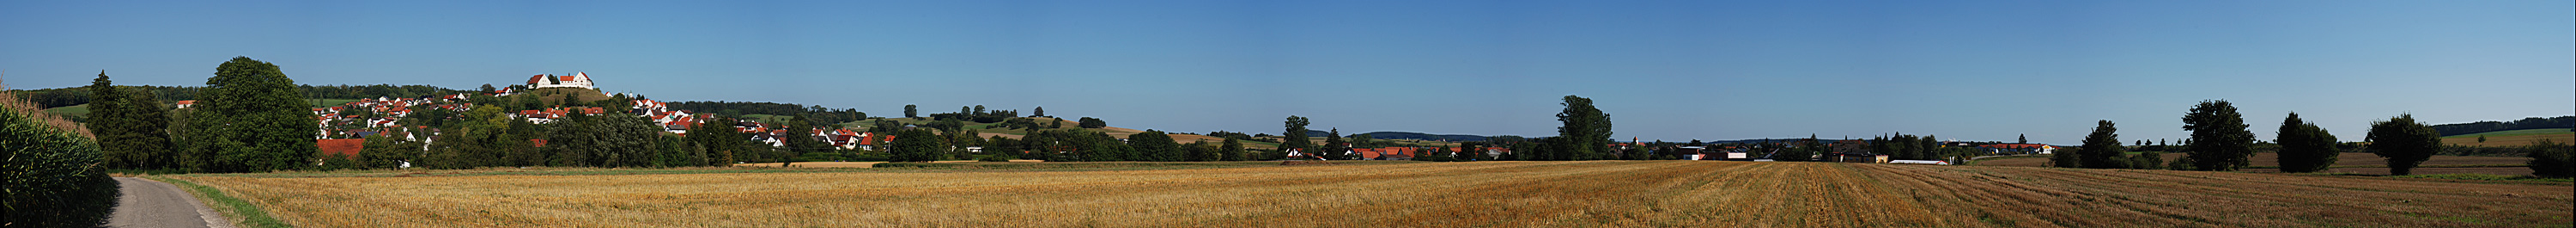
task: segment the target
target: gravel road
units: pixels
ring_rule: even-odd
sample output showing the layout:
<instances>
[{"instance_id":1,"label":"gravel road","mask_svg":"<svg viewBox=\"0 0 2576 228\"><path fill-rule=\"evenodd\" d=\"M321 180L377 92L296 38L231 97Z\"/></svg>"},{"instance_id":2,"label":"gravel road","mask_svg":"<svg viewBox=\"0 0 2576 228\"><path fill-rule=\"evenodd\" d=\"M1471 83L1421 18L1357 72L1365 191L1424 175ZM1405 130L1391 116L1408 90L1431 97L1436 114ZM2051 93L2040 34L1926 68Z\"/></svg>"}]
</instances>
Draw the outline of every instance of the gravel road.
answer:
<instances>
[{"instance_id":1,"label":"gravel road","mask_svg":"<svg viewBox=\"0 0 2576 228\"><path fill-rule=\"evenodd\" d=\"M109 227L194 227L231 228L229 222L186 192L171 184L138 178L117 177L123 196L110 218Z\"/></svg>"}]
</instances>

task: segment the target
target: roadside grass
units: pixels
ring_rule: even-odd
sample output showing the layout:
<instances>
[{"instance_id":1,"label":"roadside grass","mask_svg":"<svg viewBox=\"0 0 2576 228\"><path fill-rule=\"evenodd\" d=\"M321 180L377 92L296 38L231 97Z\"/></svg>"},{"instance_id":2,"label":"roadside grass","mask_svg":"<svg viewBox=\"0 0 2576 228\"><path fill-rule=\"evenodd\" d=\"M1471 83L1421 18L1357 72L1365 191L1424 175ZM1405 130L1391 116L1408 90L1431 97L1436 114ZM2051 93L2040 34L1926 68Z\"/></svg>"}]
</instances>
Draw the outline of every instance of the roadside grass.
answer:
<instances>
[{"instance_id":1,"label":"roadside grass","mask_svg":"<svg viewBox=\"0 0 2576 228\"><path fill-rule=\"evenodd\" d=\"M198 198L204 199L209 206L231 219L236 227L294 227L278 220L256 204L228 195L221 190L187 181L159 176L144 176L144 178L175 185L189 192Z\"/></svg>"}]
</instances>

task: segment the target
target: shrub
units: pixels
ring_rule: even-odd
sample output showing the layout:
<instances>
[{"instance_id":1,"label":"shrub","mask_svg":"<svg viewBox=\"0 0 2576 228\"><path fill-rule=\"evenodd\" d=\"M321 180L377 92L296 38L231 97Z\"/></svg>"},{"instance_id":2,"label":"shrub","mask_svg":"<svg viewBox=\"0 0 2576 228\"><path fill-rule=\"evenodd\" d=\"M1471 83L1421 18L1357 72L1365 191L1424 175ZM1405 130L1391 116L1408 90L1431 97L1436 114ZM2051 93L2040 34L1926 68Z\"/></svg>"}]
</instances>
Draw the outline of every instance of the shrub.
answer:
<instances>
[{"instance_id":1,"label":"shrub","mask_svg":"<svg viewBox=\"0 0 2576 228\"><path fill-rule=\"evenodd\" d=\"M2576 147L2546 140L2542 140L2534 144L2526 147L2528 157L2534 159L2527 163L2534 172L2534 176L2558 178L2576 176L2576 160L2571 160L2571 154L2576 154Z\"/></svg>"},{"instance_id":2,"label":"shrub","mask_svg":"<svg viewBox=\"0 0 2576 228\"><path fill-rule=\"evenodd\" d=\"M89 227L103 225L120 195L116 182L107 175L102 152L94 142L73 132L48 126L39 120L43 114L23 113L16 108L0 108L0 150L6 150L5 177L7 216L0 223L13 227Z\"/></svg>"}]
</instances>

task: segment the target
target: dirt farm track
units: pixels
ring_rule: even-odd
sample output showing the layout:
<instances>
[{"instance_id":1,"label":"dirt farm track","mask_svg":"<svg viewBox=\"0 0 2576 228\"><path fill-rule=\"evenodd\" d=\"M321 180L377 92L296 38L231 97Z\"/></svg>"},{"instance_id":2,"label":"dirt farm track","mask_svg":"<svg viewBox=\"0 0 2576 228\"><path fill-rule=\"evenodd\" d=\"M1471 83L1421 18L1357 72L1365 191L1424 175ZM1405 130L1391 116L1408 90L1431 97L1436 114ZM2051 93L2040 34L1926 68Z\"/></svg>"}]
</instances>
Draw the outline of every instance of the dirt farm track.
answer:
<instances>
[{"instance_id":1,"label":"dirt farm track","mask_svg":"<svg viewBox=\"0 0 2576 228\"><path fill-rule=\"evenodd\" d=\"M413 176L178 175L169 177L210 186L258 205L283 222L302 227L1054 227L1079 226L1156 227L1596 227L1676 226L1687 227L2528 227L2569 226L2573 190L2569 185L2376 177L2147 170L2097 170L2026 167L1932 166L1779 162L1654 161L1412 163L1176 169L1042 170L807 169L797 172L725 172L678 174L624 174Z\"/></svg>"}]
</instances>

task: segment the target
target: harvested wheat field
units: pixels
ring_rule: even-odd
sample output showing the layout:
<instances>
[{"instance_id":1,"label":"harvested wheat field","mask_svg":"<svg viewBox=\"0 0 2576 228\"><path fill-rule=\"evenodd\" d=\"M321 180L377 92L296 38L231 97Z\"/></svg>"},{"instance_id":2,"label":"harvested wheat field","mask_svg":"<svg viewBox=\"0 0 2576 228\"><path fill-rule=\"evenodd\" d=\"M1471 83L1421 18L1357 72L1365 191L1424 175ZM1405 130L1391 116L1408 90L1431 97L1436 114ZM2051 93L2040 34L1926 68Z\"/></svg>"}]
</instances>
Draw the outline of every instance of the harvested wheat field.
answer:
<instances>
[{"instance_id":1,"label":"harvested wheat field","mask_svg":"<svg viewBox=\"0 0 2576 228\"><path fill-rule=\"evenodd\" d=\"M2574 189L2565 185L2473 183L2395 178L2285 175L2250 173L1770 162L1668 161L1587 161L1583 162L1481 162L1096 171L1034 170L862 170L822 173L723 173L707 174L265 178L240 175L181 175L181 179L211 186L256 203L285 222L304 227L1052 227L1081 226L1158 227L1578 227L1609 226L1774 227L2218 227L2337 226L2382 227L2567 226Z\"/></svg>"},{"instance_id":2,"label":"harvested wheat field","mask_svg":"<svg viewBox=\"0 0 2576 228\"><path fill-rule=\"evenodd\" d=\"M2438 155L2431 157L2420 165L2430 166L2451 165L2523 165L2532 159L2524 157L2459 156ZM2386 158L2370 153L2340 153L2334 166L2374 166L2383 167L2387 165ZM1975 165L1992 166L2017 166L2036 167L2047 166L2049 157L2045 156L2031 156L2027 157L2017 157L1978 161ZM2264 167L2279 167L2279 153L2256 153L2249 161L2249 166ZM2166 161L2177 161L2188 155L2183 153L2163 153L2162 158Z\"/></svg>"}]
</instances>

